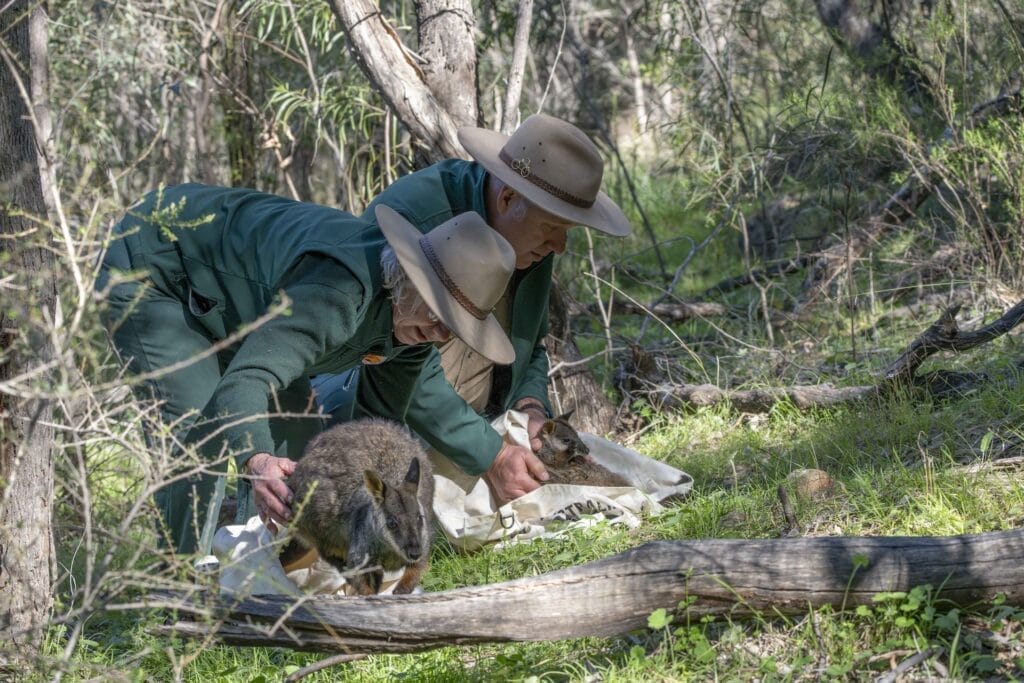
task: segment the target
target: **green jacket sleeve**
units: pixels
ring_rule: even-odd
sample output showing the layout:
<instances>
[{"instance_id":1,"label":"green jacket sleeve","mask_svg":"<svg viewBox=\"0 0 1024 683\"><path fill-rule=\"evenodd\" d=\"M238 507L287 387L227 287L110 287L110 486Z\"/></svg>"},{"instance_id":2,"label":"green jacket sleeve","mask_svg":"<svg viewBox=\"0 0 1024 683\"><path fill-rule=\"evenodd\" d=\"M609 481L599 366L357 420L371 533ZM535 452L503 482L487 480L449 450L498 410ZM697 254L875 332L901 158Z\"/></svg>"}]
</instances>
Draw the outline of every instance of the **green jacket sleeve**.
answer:
<instances>
[{"instance_id":1,"label":"green jacket sleeve","mask_svg":"<svg viewBox=\"0 0 1024 683\"><path fill-rule=\"evenodd\" d=\"M406 420L408 425L438 451L451 460L468 474L475 475L485 472L490 466L502 445L502 438L491 426L489 421L477 414L456 392L444 376L440 363L440 355L434 347L428 347L431 354L419 373L419 382L411 399Z\"/></svg>"},{"instance_id":2,"label":"green jacket sleeve","mask_svg":"<svg viewBox=\"0 0 1024 683\"><path fill-rule=\"evenodd\" d=\"M288 386L304 374L326 351L346 342L357 328L371 296L365 285L340 263L326 258L309 259L313 267L304 269L283 288L291 304L286 312L261 325L246 337L228 365L189 440L199 445L210 457L220 454L224 445L235 454L240 468L254 453L275 451L268 420L272 393Z\"/></svg>"}]
</instances>

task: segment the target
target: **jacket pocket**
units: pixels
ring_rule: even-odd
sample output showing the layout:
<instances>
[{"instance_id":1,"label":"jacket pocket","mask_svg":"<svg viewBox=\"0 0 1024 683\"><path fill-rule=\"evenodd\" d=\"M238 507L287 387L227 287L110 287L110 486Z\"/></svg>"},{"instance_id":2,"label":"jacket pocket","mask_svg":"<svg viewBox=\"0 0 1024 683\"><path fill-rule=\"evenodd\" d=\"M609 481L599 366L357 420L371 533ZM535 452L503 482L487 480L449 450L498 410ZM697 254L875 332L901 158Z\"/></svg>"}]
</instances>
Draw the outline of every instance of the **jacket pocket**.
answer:
<instances>
[{"instance_id":1,"label":"jacket pocket","mask_svg":"<svg viewBox=\"0 0 1024 683\"><path fill-rule=\"evenodd\" d=\"M224 316L224 296L211 271L207 268L185 258L184 265L186 273L187 299L188 310L196 319L215 339L219 340L227 337Z\"/></svg>"}]
</instances>

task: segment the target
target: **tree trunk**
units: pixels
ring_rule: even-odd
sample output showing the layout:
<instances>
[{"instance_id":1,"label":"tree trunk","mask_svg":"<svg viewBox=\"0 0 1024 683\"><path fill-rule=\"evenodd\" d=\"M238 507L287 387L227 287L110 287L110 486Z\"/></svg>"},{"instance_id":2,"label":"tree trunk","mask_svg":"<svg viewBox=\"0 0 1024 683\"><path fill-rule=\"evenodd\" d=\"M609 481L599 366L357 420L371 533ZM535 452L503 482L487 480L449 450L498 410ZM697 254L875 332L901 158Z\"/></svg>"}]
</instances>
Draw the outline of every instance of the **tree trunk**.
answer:
<instances>
[{"instance_id":1,"label":"tree trunk","mask_svg":"<svg viewBox=\"0 0 1024 683\"><path fill-rule=\"evenodd\" d=\"M574 411L572 422L577 430L602 435L612 432L615 423L616 411L589 370L573 338L565 295L556 280L552 285L549 309L549 334L547 338L547 348L551 366L551 398L557 413Z\"/></svg>"},{"instance_id":2,"label":"tree trunk","mask_svg":"<svg viewBox=\"0 0 1024 683\"><path fill-rule=\"evenodd\" d=\"M200 53L198 61L200 81L194 100L194 131L196 146L196 172L200 182L213 185L219 181L211 140L214 128L211 103L214 98L216 88L212 70L214 46L223 34L223 17L228 8L228 0L218 0L211 18L198 27L203 31L200 40Z\"/></svg>"},{"instance_id":3,"label":"tree trunk","mask_svg":"<svg viewBox=\"0 0 1024 683\"><path fill-rule=\"evenodd\" d=\"M212 636L224 643L355 653L396 653L421 651L448 645L613 636L644 627L652 611L662 608L694 620L706 615L740 618L757 614L802 614L826 604L840 609L872 603L878 593L930 585L936 596L950 604L968 606L1004 595L1008 605L1024 606L1024 529L986 534L943 537L820 537L812 538L654 542L586 565L503 583L409 596L378 596L342 599L310 598L297 607L291 598L273 596L220 605L224 618ZM212 635L205 624L183 621L158 631L201 638Z\"/></svg>"},{"instance_id":4,"label":"tree trunk","mask_svg":"<svg viewBox=\"0 0 1024 683\"><path fill-rule=\"evenodd\" d=\"M259 150L259 123L253 102L259 98L254 95L255 86L251 66L254 56L250 52L245 35L249 28L248 18L238 14L234 2L229 7L223 39L223 71L230 87L221 87L220 103L223 113L223 126L229 162L229 184L234 187L256 188Z\"/></svg>"},{"instance_id":5,"label":"tree trunk","mask_svg":"<svg viewBox=\"0 0 1024 683\"><path fill-rule=\"evenodd\" d=\"M713 122L717 116L719 124L726 121L729 113L726 103L732 95L729 84L730 64L729 48L732 40L733 27L730 16L733 10L734 3L721 0L704 0L698 9L694 30L694 37L699 41L702 57L702 65L695 89L695 99L701 111Z\"/></svg>"},{"instance_id":6,"label":"tree trunk","mask_svg":"<svg viewBox=\"0 0 1024 683\"><path fill-rule=\"evenodd\" d=\"M424 75L378 8L371 0L330 0L330 4L345 31L352 53L369 80L417 141L424 147L423 154L431 162L449 158L466 158L466 153L457 139L457 123L426 84Z\"/></svg>"},{"instance_id":7,"label":"tree trunk","mask_svg":"<svg viewBox=\"0 0 1024 683\"><path fill-rule=\"evenodd\" d=\"M516 24L513 45L513 53L508 74L501 126L501 131L507 135L511 134L520 123L520 101L523 77L527 55L529 51L529 41L533 12L533 0L519 0Z\"/></svg>"},{"instance_id":8,"label":"tree trunk","mask_svg":"<svg viewBox=\"0 0 1024 683\"><path fill-rule=\"evenodd\" d=\"M442 107L447 111L457 126L477 126L479 121L476 77L477 73L474 35L475 21L471 2L467 0L415 0L414 4L417 17L419 45L419 56L423 59L422 68L426 85Z\"/></svg>"},{"instance_id":9,"label":"tree trunk","mask_svg":"<svg viewBox=\"0 0 1024 683\"><path fill-rule=\"evenodd\" d=\"M34 328L41 310L53 316L56 296L53 254L49 248L46 198L50 190L48 149L49 119L47 100L47 18L45 6L26 0L14 0L0 11L0 163L0 263L4 264L0 316L0 649L0 662L27 655L26 646L35 647L51 610L54 560L51 521L53 490L53 429L47 425L49 402L30 397L27 381L14 386L11 380L47 361L53 354L44 330Z\"/></svg>"},{"instance_id":10,"label":"tree trunk","mask_svg":"<svg viewBox=\"0 0 1024 683\"><path fill-rule=\"evenodd\" d=\"M832 35L837 44L862 65L868 75L881 78L902 88L906 94L915 98L922 104L932 105L931 92L927 76L917 67L915 57L897 42L892 33L888 17L898 17L901 13L911 11L908 7L909 3L901 0L883 0L879 3L862 0L816 0L815 4L822 22ZM872 16L873 11L881 12L881 21Z\"/></svg>"}]
</instances>

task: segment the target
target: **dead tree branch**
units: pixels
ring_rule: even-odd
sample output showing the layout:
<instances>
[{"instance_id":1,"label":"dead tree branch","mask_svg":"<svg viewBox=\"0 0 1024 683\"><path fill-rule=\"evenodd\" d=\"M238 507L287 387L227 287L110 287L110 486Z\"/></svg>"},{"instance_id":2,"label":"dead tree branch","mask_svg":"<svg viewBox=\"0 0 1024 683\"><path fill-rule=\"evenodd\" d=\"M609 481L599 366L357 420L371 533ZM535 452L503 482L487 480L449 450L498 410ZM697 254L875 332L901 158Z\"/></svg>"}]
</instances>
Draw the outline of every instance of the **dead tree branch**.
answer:
<instances>
[{"instance_id":1,"label":"dead tree branch","mask_svg":"<svg viewBox=\"0 0 1024 683\"><path fill-rule=\"evenodd\" d=\"M811 255L806 254L794 258L737 276L724 279L706 290L702 296L706 297L729 292L757 282L762 282L774 277L790 274L804 269L813 259Z\"/></svg>"},{"instance_id":2,"label":"dead tree branch","mask_svg":"<svg viewBox=\"0 0 1024 683\"><path fill-rule=\"evenodd\" d=\"M995 321L975 331L965 333L961 332L955 318L960 309L960 305L952 306L945 310L938 320L916 339L909 346L884 372L884 380L895 383L912 379L917 369L930 355L942 350L964 351L988 342L1010 331L1024 320L1024 299Z\"/></svg>"},{"instance_id":3,"label":"dead tree branch","mask_svg":"<svg viewBox=\"0 0 1024 683\"><path fill-rule=\"evenodd\" d=\"M879 395L876 386L836 387L828 383L819 385L799 385L788 387L741 390L724 390L712 384L687 385L662 384L646 390L649 402L664 410L678 410L715 405L726 401L737 411L750 413L762 413L770 411L774 406L782 402L789 402L802 411L817 407L826 407L859 401Z\"/></svg>"}]
</instances>

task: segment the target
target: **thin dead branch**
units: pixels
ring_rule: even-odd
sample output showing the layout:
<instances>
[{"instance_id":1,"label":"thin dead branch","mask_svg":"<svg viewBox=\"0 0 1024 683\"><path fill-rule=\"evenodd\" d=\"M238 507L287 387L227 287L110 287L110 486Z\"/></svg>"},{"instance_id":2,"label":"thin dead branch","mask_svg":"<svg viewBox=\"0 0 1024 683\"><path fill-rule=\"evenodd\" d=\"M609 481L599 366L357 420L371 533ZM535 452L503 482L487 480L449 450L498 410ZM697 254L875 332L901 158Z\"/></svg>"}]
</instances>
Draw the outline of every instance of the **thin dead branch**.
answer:
<instances>
[{"instance_id":1,"label":"thin dead branch","mask_svg":"<svg viewBox=\"0 0 1024 683\"><path fill-rule=\"evenodd\" d=\"M963 394L990 380L984 373L939 370L921 375L916 374L921 364L931 355L941 350L963 351L976 347L1005 334L1024 321L1024 301L1020 301L996 321L975 331L963 333L954 319L960 305L950 307L901 354L882 374L878 384L846 387L836 387L828 383L738 390L723 389L711 384L680 384L665 380L658 372L657 365L650 356L637 347L633 349L632 368L624 385L625 392L644 396L652 406L662 410L684 410L727 402L737 411L753 413L767 412L780 402L788 402L801 410L852 403L888 395L905 386L912 386L938 398L947 398Z\"/></svg>"},{"instance_id":2,"label":"thin dead branch","mask_svg":"<svg viewBox=\"0 0 1024 683\"><path fill-rule=\"evenodd\" d=\"M811 255L806 254L794 258L740 275L724 279L706 290L702 296L706 297L726 293L754 283L766 281L775 277L787 275L802 270L815 259Z\"/></svg>"}]
</instances>

